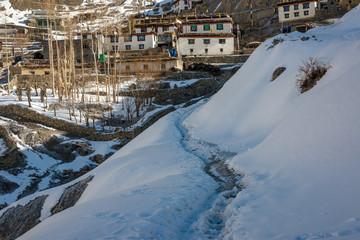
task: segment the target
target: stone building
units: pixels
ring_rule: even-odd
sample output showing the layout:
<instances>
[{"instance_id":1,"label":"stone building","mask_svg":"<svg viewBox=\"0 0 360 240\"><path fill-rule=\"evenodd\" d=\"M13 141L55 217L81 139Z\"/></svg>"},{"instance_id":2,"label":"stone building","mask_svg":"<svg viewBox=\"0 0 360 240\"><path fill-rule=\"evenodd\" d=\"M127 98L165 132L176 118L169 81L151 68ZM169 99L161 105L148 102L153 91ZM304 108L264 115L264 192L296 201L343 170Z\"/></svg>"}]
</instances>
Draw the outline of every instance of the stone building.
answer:
<instances>
[{"instance_id":1,"label":"stone building","mask_svg":"<svg viewBox=\"0 0 360 240\"><path fill-rule=\"evenodd\" d=\"M94 39L92 43L91 36L92 35L87 34L83 34L83 41L82 39L83 47L82 45L83 51L83 55L84 63L93 64L94 60L94 53L93 55L92 47L94 47L94 51L96 55L97 60L103 52L103 42L98 38L93 37L95 38ZM75 58L78 63L81 63L81 41L80 36L76 36L74 40L73 41L75 54ZM62 40L58 40L57 43L59 47L61 56L60 57L64 56L65 43L66 43L66 47L68 50L70 45L69 41ZM45 39L43 42L43 55L45 60L49 60L49 42ZM52 43L53 48L54 60L57 60L56 42L54 39Z\"/></svg>"},{"instance_id":2,"label":"stone building","mask_svg":"<svg viewBox=\"0 0 360 240\"><path fill-rule=\"evenodd\" d=\"M182 70L183 64L181 60L177 57L171 57L170 53L164 48L156 48L152 49L149 49L145 51L141 51L129 52L121 57L123 58L117 60L116 65L117 63L117 69L122 73L134 74L135 73L155 73L168 72L174 70Z\"/></svg>"}]
</instances>

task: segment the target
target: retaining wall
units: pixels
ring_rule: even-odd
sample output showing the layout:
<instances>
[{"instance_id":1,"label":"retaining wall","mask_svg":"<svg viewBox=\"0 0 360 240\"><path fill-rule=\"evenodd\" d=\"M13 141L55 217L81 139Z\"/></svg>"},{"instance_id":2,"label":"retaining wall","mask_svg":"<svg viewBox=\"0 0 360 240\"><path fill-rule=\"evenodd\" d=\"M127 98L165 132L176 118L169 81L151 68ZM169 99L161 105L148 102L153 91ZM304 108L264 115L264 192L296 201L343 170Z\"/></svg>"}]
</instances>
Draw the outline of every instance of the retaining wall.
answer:
<instances>
[{"instance_id":1,"label":"retaining wall","mask_svg":"<svg viewBox=\"0 0 360 240\"><path fill-rule=\"evenodd\" d=\"M110 134L101 134L97 133L94 129L90 127L86 128L63 120L50 117L41 114L28 108L25 108L18 105L9 105L5 106L0 106L0 115L5 117L19 121L25 121L37 123L60 130L67 132L69 136L84 137L90 140L99 141L107 141L122 137L126 137L130 139L134 138L162 117L176 109L172 107L167 109L166 109L155 114L146 121L142 126L136 127L133 131L125 132L117 132ZM0 136L2 133L0 128Z\"/></svg>"},{"instance_id":2,"label":"retaining wall","mask_svg":"<svg viewBox=\"0 0 360 240\"><path fill-rule=\"evenodd\" d=\"M233 63L246 62L246 60L251 56L249 55L229 55L227 56L187 56L182 58L183 62L186 63L204 63L208 64L213 63Z\"/></svg>"}]
</instances>

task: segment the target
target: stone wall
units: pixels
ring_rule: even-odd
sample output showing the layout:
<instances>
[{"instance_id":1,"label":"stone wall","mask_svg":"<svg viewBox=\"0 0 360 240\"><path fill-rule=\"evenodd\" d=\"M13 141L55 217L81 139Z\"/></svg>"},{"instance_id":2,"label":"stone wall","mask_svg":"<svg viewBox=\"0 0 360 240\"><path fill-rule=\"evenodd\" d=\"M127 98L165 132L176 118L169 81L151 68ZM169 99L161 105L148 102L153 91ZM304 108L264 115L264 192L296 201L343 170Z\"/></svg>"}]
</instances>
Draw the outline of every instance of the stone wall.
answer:
<instances>
[{"instance_id":1,"label":"stone wall","mask_svg":"<svg viewBox=\"0 0 360 240\"><path fill-rule=\"evenodd\" d=\"M58 119L45 116L30 109L26 108L16 105L7 105L5 106L0 106L0 115L6 117L16 120L20 121L24 121L33 122L41 124L61 130L66 132L72 136L84 137L89 136L95 134L94 128L85 128L81 126L77 125Z\"/></svg>"},{"instance_id":2,"label":"stone wall","mask_svg":"<svg viewBox=\"0 0 360 240\"><path fill-rule=\"evenodd\" d=\"M192 57L194 56L183 57L182 59L184 63L204 63L208 64L213 63L233 63L246 62L250 55L229 55L227 56L200 56Z\"/></svg>"},{"instance_id":3,"label":"stone wall","mask_svg":"<svg viewBox=\"0 0 360 240\"><path fill-rule=\"evenodd\" d=\"M25 121L34 122L66 132L70 136L80 137L84 137L94 141L107 141L112 140L118 138L125 137L131 139L135 138L139 134L154 123L159 119L169 113L175 110L174 108L169 108L159 112L155 114L151 117L141 126L139 126L132 131L126 132L117 132L110 134L102 134L96 133L93 128L87 128L62 120L50 117L48 117L30 109L26 108L16 105L9 105L5 106L0 106L0 115L9 118L19 121Z\"/></svg>"}]
</instances>

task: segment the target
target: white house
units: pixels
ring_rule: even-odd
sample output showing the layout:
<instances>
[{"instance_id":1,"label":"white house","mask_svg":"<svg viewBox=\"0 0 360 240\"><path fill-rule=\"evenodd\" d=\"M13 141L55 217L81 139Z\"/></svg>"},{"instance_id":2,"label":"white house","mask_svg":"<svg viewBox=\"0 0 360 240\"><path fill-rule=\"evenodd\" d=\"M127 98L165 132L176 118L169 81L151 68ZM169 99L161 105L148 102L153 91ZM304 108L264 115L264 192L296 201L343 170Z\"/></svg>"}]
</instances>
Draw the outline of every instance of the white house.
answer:
<instances>
[{"instance_id":1,"label":"white house","mask_svg":"<svg viewBox=\"0 0 360 240\"><path fill-rule=\"evenodd\" d=\"M316 0L304 1L284 0L280 0L278 4L278 10L279 22L281 23L290 21L294 21L306 19L310 18L315 17L317 6L318 8L318 1Z\"/></svg>"},{"instance_id":2,"label":"white house","mask_svg":"<svg viewBox=\"0 0 360 240\"><path fill-rule=\"evenodd\" d=\"M221 14L219 18L219 16L213 17L193 18L189 18L183 19L182 24L182 33L207 33L205 34L212 33L232 33L233 23L232 18L228 16L223 17Z\"/></svg>"},{"instance_id":3,"label":"white house","mask_svg":"<svg viewBox=\"0 0 360 240\"><path fill-rule=\"evenodd\" d=\"M139 51L157 47L158 37L159 36L155 33L134 33L132 34L116 36L118 35L107 35L105 38L105 42L106 50L109 51Z\"/></svg>"},{"instance_id":4,"label":"white house","mask_svg":"<svg viewBox=\"0 0 360 240\"><path fill-rule=\"evenodd\" d=\"M180 51L182 55L228 55L233 54L234 48L234 36L232 33L233 22L231 17L227 16L221 16L220 16L186 19L183 20L182 28L182 32L178 36L178 42Z\"/></svg>"},{"instance_id":5,"label":"white house","mask_svg":"<svg viewBox=\"0 0 360 240\"><path fill-rule=\"evenodd\" d=\"M212 34L188 33L183 33L178 36L178 42L180 51L182 55L228 55L233 54L234 48L234 35L231 33L218 33Z\"/></svg>"}]
</instances>

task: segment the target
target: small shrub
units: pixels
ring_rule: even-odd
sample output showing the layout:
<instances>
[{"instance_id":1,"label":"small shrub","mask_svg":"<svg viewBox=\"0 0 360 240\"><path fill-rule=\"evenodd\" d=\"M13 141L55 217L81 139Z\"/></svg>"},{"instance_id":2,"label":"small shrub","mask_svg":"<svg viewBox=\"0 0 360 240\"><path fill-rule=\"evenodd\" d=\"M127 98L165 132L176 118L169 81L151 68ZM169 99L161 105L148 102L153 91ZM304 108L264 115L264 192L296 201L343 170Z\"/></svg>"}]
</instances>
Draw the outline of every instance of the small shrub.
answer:
<instances>
[{"instance_id":1,"label":"small shrub","mask_svg":"<svg viewBox=\"0 0 360 240\"><path fill-rule=\"evenodd\" d=\"M319 80L325 75L327 71L330 67L330 65L323 62L318 58L316 58L310 57L307 61L303 61L303 65L299 67L299 73L297 76L297 84L301 91L301 93L303 93L309 90L316 85Z\"/></svg>"}]
</instances>

